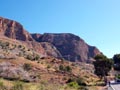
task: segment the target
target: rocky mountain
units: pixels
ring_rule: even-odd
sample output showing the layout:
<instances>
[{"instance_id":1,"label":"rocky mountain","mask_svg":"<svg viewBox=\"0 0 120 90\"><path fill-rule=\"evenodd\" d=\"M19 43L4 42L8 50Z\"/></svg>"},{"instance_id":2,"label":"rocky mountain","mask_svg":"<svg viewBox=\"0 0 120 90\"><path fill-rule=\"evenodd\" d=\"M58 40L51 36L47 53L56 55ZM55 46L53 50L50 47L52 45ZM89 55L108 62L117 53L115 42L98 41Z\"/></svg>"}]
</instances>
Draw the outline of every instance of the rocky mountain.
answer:
<instances>
[{"instance_id":1,"label":"rocky mountain","mask_svg":"<svg viewBox=\"0 0 120 90\"><path fill-rule=\"evenodd\" d=\"M91 61L95 55L100 54L100 51L95 47L89 45L82 39L80 37L73 34L67 33L51 34L53 33L37 34L31 34L25 30L21 24L15 21L0 17L0 81L1 85L0 86L0 90L1 90L1 88L5 90L20 90L18 89L24 90L31 90L31 88L34 90L56 90L60 89L67 90L76 90L80 89L81 90L89 88L86 86L91 86L96 85L97 82L98 84L98 77L92 72L94 72L94 68L93 64L87 63L83 63L86 62ZM69 62L69 60L72 61L83 61L81 62ZM93 89L96 90L98 89Z\"/></svg>"},{"instance_id":2,"label":"rocky mountain","mask_svg":"<svg viewBox=\"0 0 120 90\"><path fill-rule=\"evenodd\" d=\"M39 42L47 42L51 43L58 49L62 56L64 58L68 60L73 61L77 60L78 61L89 62L91 59L92 58L98 54L102 54L101 53L96 47L92 46L89 45L85 43L85 41L78 36L77 36L73 34L68 33L54 34L50 33L46 33L42 35L35 34L37 35L32 35L35 40Z\"/></svg>"},{"instance_id":3,"label":"rocky mountain","mask_svg":"<svg viewBox=\"0 0 120 90\"><path fill-rule=\"evenodd\" d=\"M14 40L16 40L20 41L20 42L28 47L33 49L41 55L39 56L50 56L58 58L63 58L72 61L79 61L88 62L96 55L101 53L97 48L89 45L85 43L85 41L78 36L77 36L73 34L68 33L54 34L50 33L40 34L31 34L25 30L21 24L13 20L11 20L4 18L0 17L0 35L3 36L10 38Z\"/></svg>"},{"instance_id":4,"label":"rocky mountain","mask_svg":"<svg viewBox=\"0 0 120 90\"><path fill-rule=\"evenodd\" d=\"M3 36L10 38L14 40L18 40L23 43L20 44L23 44L30 48L34 49L34 50L40 54L40 56L44 56L45 57L51 55L49 56L53 56L58 57L60 55L56 48L54 48L52 44L50 44L44 43L44 45L35 41L32 37L37 38L35 39L39 38L39 35L41 34L35 35L36 37L30 35L30 33L25 30L21 24L13 20L8 19L1 17L0 18L0 34L3 38ZM49 47L51 51L56 51L52 53L53 54L48 53L47 47L48 48ZM43 47L46 46L47 48Z\"/></svg>"}]
</instances>

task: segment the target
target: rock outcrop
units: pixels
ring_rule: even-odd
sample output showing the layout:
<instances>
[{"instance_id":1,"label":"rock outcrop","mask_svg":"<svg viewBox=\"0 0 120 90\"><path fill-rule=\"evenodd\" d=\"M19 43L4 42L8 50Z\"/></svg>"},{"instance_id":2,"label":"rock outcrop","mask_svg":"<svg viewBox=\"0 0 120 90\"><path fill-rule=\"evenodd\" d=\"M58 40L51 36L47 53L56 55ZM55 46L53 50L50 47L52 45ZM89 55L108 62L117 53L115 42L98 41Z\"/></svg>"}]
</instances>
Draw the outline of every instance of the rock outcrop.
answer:
<instances>
[{"instance_id":1,"label":"rock outcrop","mask_svg":"<svg viewBox=\"0 0 120 90\"><path fill-rule=\"evenodd\" d=\"M32 81L32 80L28 72L23 69L23 68L19 66L20 67L16 67L12 64L8 62L3 62L1 63L0 64L0 70L1 74L0 72L0 77L11 80L17 80L28 81Z\"/></svg>"},{"instance_id":2,"label":"rock outcrop","mask_svg":"<svg viewBox=\"0 0 120 90\"><path fill-rule=\"evenodd\" d=\"M47 42L41 42L42 47L44 48L47 55L50 56L57 58L63 59L62 58L62 56L58 49L52 44Z\"/></svg>"},{"instance_id":3,"label":"rock outcrop","mask_svg":"<svg viewBox=\"0 0 120 90\"><path fill-rule=\"evenodd\" d=\"M39 39L42 35L43 34L39 34L35 33L30 35L38 42L41 40Z\"/></svg>"},{"instance_id":4,"label":"rock outcrop","mask_svg":"<svg viewBox=\"0 0 120 90\"><path fill-rule=\"evenodd\" d=\"M41 44L35 41L30 34L30 33L25 30L21 24L15 21L8 19L0 17L0 35L3 36L16 40L17 41L18 39L20 43L21 41L21 44L25 45L30 48L34 49L35 51L39 53L40 56L46 56L46 53L44 49L41 45Z\"/></svg>"},{"instance_id":5,"label":"rock outcrop","mask_svg":"<svg viewBox=\"0 0 120 90\"><path fill-rule=\"evenodd\" d=\"M101 54L101 52L95 47L89 45L85 43L83 39L82 39L78 36L68 33L56 34L48 33L44 33L46 34L40 35L40 37L36 39L37 38L32 37L37 41L42 42L48 42L52 44L58 49L62 56L64 58L71 61L76 61L74 60L80 61L87 62L92 58L98 54Z\"/></svg>"},{"instance_id":6,"label":"rock outcrop","mask_svg":"<svg viewBox=\"0 0 120 90\"><path fill-rule=\"evenodd\" d=\"M21 24L15 21L7 19L0 17L0 34L2 34L10 38L24 41L33 41L33 39L31 35L25 30Z\"/></svg>"}]
</instances>

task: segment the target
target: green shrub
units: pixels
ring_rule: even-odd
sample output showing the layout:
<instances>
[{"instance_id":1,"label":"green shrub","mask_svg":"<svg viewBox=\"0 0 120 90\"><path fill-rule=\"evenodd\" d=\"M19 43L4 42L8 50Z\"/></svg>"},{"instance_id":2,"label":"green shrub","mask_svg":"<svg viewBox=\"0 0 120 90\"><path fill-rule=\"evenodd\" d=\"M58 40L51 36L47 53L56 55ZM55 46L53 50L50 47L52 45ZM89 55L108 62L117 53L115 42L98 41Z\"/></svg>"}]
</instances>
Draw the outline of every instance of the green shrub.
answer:
<instances>
[{"instance_id":1,"label":"green shrub","mask_svg":"<svg viewBox=\"0 0 120 90\"><path fill-rule=\"evenodd\" d=\"M59 66L59 70L64 71L64 67L65 66L61 65Z\"/></svg>"},{"instance_id":2,"label":"green shrub","mask_svg":"<svg viewBox=\"0 0 120 90\"><path fill-rule=\"evenodd\" d=\"M66 66L65 69L65 71L70 72L71 72L72 68L70 66Z\"/></svg>"},{"instance_id":3,"label":"green shrub","mask_svg":"<svg viewBox=\"0 0 120 90\"><path fill-rule=\"evenodd\" d=\"M39 60L40 58L40 56L36 54L34 57L34 60Z\"/></svg>"},{"instance_id":4,"label":"green shrub","mask_svg":"<svg viewBox=\"0 0 120 90\"><path fill-rule=\"evenodd\" d=\"M24 69L24 70L28 71L32 69L32 65L29 63L24 63L23 67Z\"/></svg>"},{"instance_id":5,"label":"green shrub","mask_svg":"<svg viewBox=\"0 0 120 90\"><path fill-rule=\"evenodd\" d=\"M120 74L116 75L116 78L119 79L120 79Z\"/></svg>"},{"instance_id":6,"label":"green shrub","mask_svg":"<svg viewBox=\"0 0 120 90\"><path fill-rule=\"evenodd\" d=\"M80 85L86 86L86 84L83 79L84 78L80 78L80 77L76 79L76 82Z\"/></svg>"},{"instance_id":7,"label":"green shrub","mask_svg":"<svg viewBox=\"0 0 120 90\"><path fill-rule=\"evenodd\" d=\"M18 45L18 48L22 48L22 45Z\"/></svg>"},{"instance_id":8,"label":"green shrub","mask_svg":"<svg viewBox=\"0 0 120 90\"><path fill-rule=\"evenodd\" d=\"M79 86L77 82L71 82L67 84L69 85L68 86L75 88L78 88Z\"/></svg>"},{"instance_id":9,"label":"green shrub","mask_svg":"<svg viewBox=\"0 0 120 90\"><path fill-rule=\"evenodd\" d=\"M69 72L73 71L71 70L73 69L69 66L66 66L60 65L59 68L59 70Z\"/></svg>"},{"instance_id":10,"label":"green shrub","mask_svg":"<svg viewBox=\"0 0 120 90\"><path fill-rule=\"evenodd\" d=\"M32 55L28 55L27 54L26 59L31 60L33 60L33 56Z\"/></svg>"},{"instance_id":11,"label":"green shrub","mask_svg":"<svg viewBox=\"0 0 120 90\"><path fill-rule=\"evenodd\" d=\"M77 82L76 83L81 86L82 84L82 86L86 86L86 84L84 80L82 79L84 78L79 78L81 77L77 78L73 78L67 79L69 80L65 83Z\"/></svg>"},{"instance_id":12,"label":"green shrub","mask_svg":"<svg viewBox=\"0 0 120 90\"><path fill-rule=\"evenodd\" d=\"M33 54L33 55L30 54L26 56L27 57L25 58L33 61L41 59L39 58L41 57L37 54Z\"/></svg>"},{"instance_id":13,"label":"green shrub","mask_svg":"<svg viewBox=\"0 0 120 90\"><path fill-rule=\"evenodd\" d=\"M47 65L47 69L51 68L51 66L49 65Z\"/></svg>"}]
</instances>

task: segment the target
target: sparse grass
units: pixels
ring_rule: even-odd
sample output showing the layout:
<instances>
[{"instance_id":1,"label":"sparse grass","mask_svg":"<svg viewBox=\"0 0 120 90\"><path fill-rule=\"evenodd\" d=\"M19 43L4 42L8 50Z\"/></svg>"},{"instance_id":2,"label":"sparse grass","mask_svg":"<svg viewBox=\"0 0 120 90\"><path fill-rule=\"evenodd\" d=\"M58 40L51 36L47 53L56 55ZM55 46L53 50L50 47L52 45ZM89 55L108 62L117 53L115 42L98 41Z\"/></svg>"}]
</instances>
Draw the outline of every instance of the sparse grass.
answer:
<instances>
[{"instance_id":1,"label":"sparse grass","mask_svg":"<svg viewBox=\"0 0 120 90\"><path fill-rule=\"evenodd\" d=\"M48 83L50 82L45 81L38 83L28 83L17 81L11 81L3 79L0 79L0 90L99 90L99 87L97 86L86 86L88 87L84 86L79 86L76 82L72 82L67 85L67 84L62 85L60 84Z\"/></svg>"},{"instance_id":2,"label":"sparse grass","mask_svg":"<svg viewBox=\"0 0 120 90\"><path fill-rule=\"evenodd\" d=\"M23 84L24 83L17 81L19 82L15 82L13 88L12 86L12 90L25 90Z\"/></svg>"},{"instance_id":3,"label":"sparse grass","mask_svg":"<svg viewBox=\"0 0 120 90\"><path fill-rule=\"evenodd\" d=\"M0 90L7 90L7 89L3 83L4 82L0 82Z\"/></svg>"},{"instance_id":4,"label":"sparse grass","mask_svg":"<svg viewBox=\"0 0 120 90\"><path fill-rule=\"evenodd\" d=\"M0 49L1 52L0 52L2 56L1 58L0 56L1 60L2 58L6 59L4 58L9 58L10 57L11 59L12 55L15 56L23 57L27 59L35 61L35 60L39 60L40 56L39 55L36 51L26 47L25 45L19 42L20 43L16 42L18 43L13 43L13 41L7 40L3 41L5 40L0 40L0 47L1 51Z\"/></svg>"}]
</instances>

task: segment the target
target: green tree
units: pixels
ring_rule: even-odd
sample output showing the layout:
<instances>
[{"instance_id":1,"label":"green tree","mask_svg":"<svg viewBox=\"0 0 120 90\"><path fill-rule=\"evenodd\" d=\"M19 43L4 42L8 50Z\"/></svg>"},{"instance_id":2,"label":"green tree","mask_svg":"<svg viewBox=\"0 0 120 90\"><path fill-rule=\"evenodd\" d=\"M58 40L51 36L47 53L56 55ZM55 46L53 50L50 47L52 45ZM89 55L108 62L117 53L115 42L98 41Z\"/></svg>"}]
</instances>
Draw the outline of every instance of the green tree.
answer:
<instances>
[{"instance_id":1,"label":"green tree","mask_svg":"<svg viewBox=\"0 0 120 90\"><path fill-rule=\"evenodd\" d=\"M120 54L116 54L113 56L114 64L114 69L116 70L120 70Z\"/></svg>"},{"instance_id":2,"label":"green tree","mask_svg":"<svg viewBox=\"0 0 120 90\"><path fill-rule=\"evenodd\" d=\"M115 64L118 63L120 64L120 54L115 54L113 57L114 62Z\"/></svg>"},{"instance_id":3,"label":"green tree","mask_svg":"<svg viewBox=\"0 0 120 90\"><path fill-rule=\"evenodd\" d=\"M105 76L107 76L109 71L110 71L113 65L113 60L107 58L106 56L102 55L97 55L97 57L96 55L94 59L97 60L93 62L95 69L95 74L98 75L102 80L103 76L105 80Z\"/></svg>"},{"instance_id":4,"label":"green tree","mask_svg":"<svg viewBox=\"0 0 120 90\"><path fill-rule=\"evenodd\" d=\"M70 72L72 71L72 68L70 66L66 66L65 69L65 71Z\"/></svg>"},{"instance_id":5,"label":"green tree","mask_svg":"<svg viewBox=\"0 0 120 90\"><path fill-rule=\"evenodd\" d=\"M64 67L65 66L61 65L59 66L59 70L64 71Z\"/></svg>"}]
</instances>

